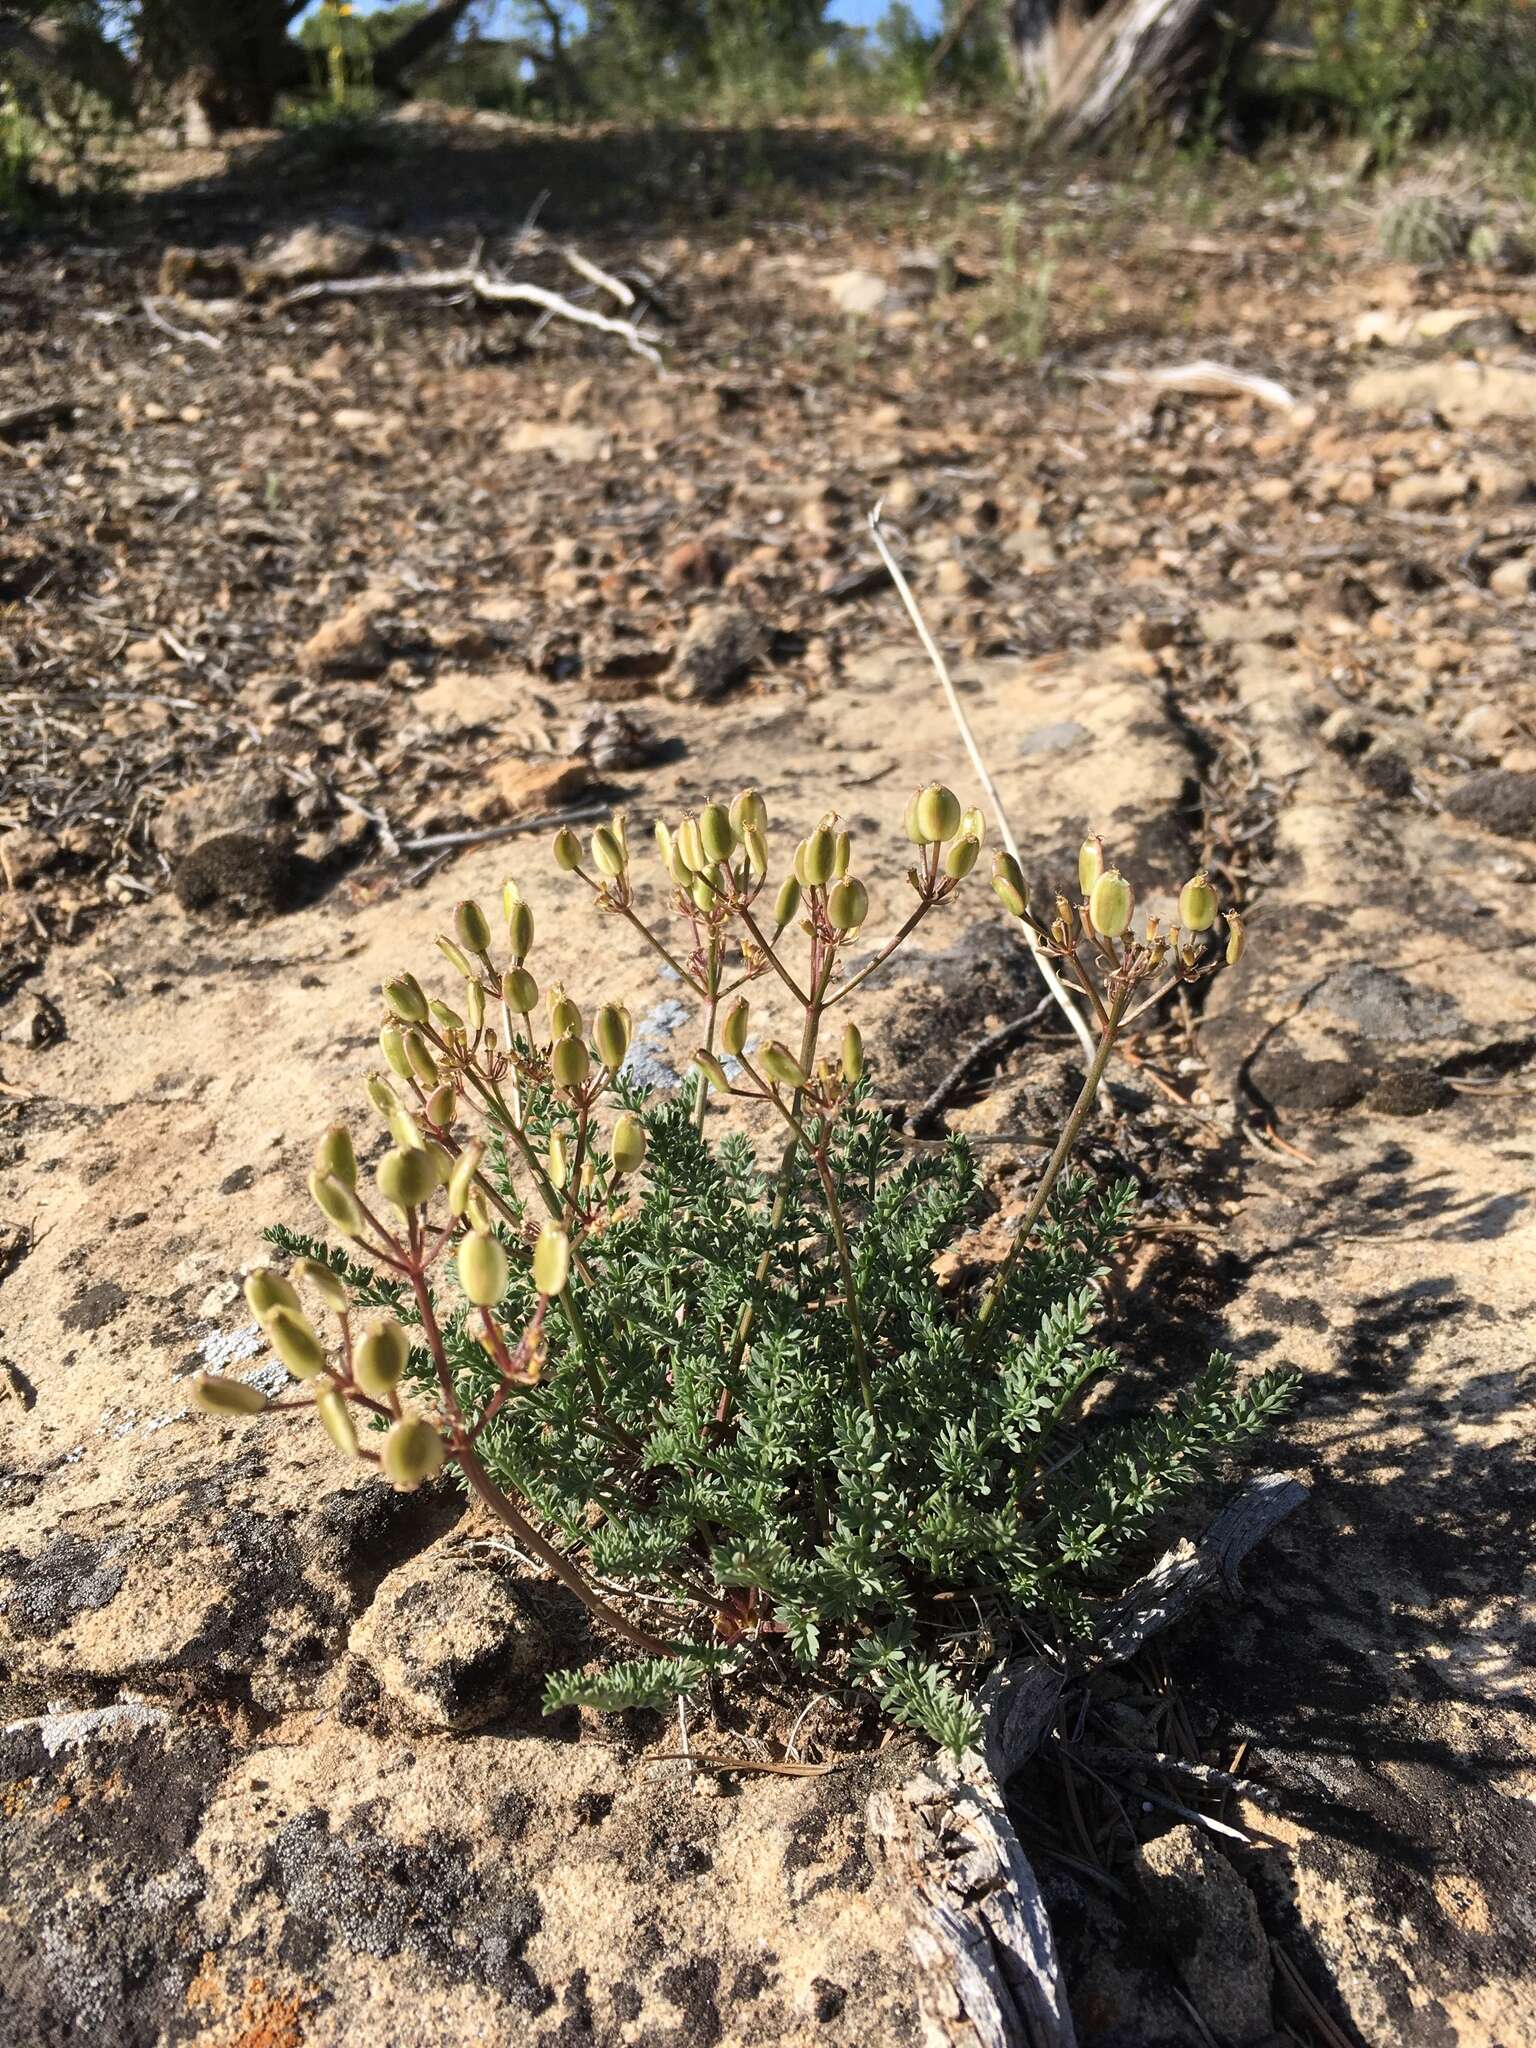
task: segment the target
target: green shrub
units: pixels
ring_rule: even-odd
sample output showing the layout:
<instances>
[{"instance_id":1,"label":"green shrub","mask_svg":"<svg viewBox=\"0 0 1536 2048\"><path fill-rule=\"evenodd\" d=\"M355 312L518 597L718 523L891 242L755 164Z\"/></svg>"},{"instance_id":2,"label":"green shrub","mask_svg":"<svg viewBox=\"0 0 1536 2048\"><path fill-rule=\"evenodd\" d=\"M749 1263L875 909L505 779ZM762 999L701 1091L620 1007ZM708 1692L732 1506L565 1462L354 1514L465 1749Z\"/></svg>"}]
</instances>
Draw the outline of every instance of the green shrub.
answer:
<instances>
[{"instance_id":1,"label":"green shrub","mask_svg":"<svg viewBox=\"0 0 1536 2048\"><path fill-rule=\"evenodd\" d=\"M446 1465L629 1653L625 1660L551 1678L546 1705L660 1706L714 1674L787 1661L817 1684L870 1688L886 1711L958 1751L978 1733L971 1692L979 1668L1019 1622L1079 1633L1171 1500L1222 1452L1264 1426L1290 1392L1280 1373L1243 1388L1220 1356L1164 1409L1106 1420L1082 1402L1118 1361L1097 1337L1101 1281L1131 1214L1133 1192L1064 1170L1121 1028L1177 982L1198 980L1241 953L1242 930L1200 875L1180 895L1181 930L1133 932L1131 889L1090 841L1080 856L1079 894L1036 912L1011 857L995 856L993 888L1098 1017L1098 1047L1081 1095L1006 1254L983 1281L946 1282L936 1261L965 1241L984 1208L980 1174L963 1141L910 1153L869 1094L862 1039L845 1006L920 925L952 900L979 857L983 820L933 784L907 805L913 900L891 939L871 948L849 837L830 816L798 847L783 881L770 883L766 811L754 792L657 830L671 927L642 917L623 817L581 841L562 829L553 856L605 914L640 930L700 1006L702 1042L689 1083L658 1100L628 1078L631 1020L612 1002L586 1015L559 986L541 993L530 969L534 913L509 884L501 938L477 903L462 903L438 948L462 986L452 1007L405 973L384 985L383 1072L367 1088L391 1140L367 1187L344 1125L322 1138L310 1191L345 1248L281 1228L268 1235L297 1265L249 1277L249 1302L301 1391L273 1407L313 1407L339 1449L414 1487ZM801 1021L797 1050L754 1031L748 989L773 976ZM738 1127L711 1136L710 1108L730 1099L777 1127L781 1141L766 1159ZM256 1385L201 1375L197 1403L223 1416L269 1406ZM312 1292L337 1322L328 1344L304 1311L298 1288Z\"/></svg>"},{"instance_id":2,"label":"green shrub","mask_svg":"<svg viewBox=\"0 0 1536 2048\"><path fill-rule=\"evenodd\" d=\"M1315 45L1316 56L1294 82L1333 101L1356 124L1388 145L1430 134L1466 134L1484 142L1499 137L1528 140L1536 126L1536 13L1521 0L1312 0L1298 11Z\"/></svg>"}]
</instances>

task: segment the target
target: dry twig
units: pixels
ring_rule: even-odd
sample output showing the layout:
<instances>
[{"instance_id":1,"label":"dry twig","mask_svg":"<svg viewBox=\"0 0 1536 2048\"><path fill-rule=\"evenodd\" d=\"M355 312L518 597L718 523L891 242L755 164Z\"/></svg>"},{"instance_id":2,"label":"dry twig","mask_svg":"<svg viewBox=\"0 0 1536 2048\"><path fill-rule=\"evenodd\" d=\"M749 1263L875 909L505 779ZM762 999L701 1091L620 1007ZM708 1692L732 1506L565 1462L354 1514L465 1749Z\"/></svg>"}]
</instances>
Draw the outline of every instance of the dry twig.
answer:
<instances>
[{"instance_id":1,"label":"dry twig","mask_svg":"<svg viewBox=\"0 0 1536 2048\"><path fill-rule=\"evenodd\" d=\"M942 655L929 630L909 584L886 541L880 522L881 509L878 502L868 520L872 537L938 679L971 762L989 802L1006 848L1020 867L1023 863L1002 800L977 744ZM1092 1030L1028 926L1024 930L1039 972L1056 1003L1068 1019L1090 1063L1095 1058L1096 1048Z\"/></svg>"}]
</instances>

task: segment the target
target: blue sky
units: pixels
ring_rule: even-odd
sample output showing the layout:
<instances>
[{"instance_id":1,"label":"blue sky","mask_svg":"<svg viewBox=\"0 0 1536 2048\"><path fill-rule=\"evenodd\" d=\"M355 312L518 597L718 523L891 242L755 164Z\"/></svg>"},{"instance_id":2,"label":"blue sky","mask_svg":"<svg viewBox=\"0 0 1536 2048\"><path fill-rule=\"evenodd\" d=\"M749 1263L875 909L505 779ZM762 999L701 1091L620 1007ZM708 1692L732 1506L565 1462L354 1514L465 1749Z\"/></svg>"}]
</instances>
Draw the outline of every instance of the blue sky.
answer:
<instances>
[{"instance_id":1,"label":"blue sky","mask_svg":"<svg viewBox=\"0 0 1536 2048\"><path fill-rule=\"evenodd\" d=\"M832 19L855 25L868 25L877 20L886 10L887 0L834 0L828 11ZM942 14L942 0L909 0L915 14L925 25L933 26ZM382 0L354 0L359 12L370 12ZM510 22L512 15L511 7L503 7L500 11L504 21Z\"/></svg>"}]
</instances>

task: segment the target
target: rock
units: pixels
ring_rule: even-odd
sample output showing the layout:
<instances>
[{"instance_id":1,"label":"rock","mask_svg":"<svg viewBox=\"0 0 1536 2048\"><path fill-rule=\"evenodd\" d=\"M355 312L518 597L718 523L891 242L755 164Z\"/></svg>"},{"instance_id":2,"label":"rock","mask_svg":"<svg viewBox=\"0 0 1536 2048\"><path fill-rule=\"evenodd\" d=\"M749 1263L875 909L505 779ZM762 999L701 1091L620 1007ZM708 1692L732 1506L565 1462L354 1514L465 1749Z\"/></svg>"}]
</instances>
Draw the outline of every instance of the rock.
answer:
<instances>
[{"instance_id":1,"label":"rock","mask_svg":"<svg viewBox=\"0 0 1536 2048\"><path fill-rule=\"evenodd\" d=\"M1487 455L1470 460L1469 467L1472 484L1480 504L1503 506L1519 503L1530 494L1530 480L1527 468L1495 456Z\"/></svg>"},{"instance_id":2,"label":"rock","mask_svg":"<svg viewBox=\"0 0 1536 2048\"><path fill-rule=\"evenodd\" d=\"M366 593L351 602L340 614L322 624L300 650L300 665L311 674L346 675L370 675L379 673L388 663L388 652L377 623L388 607L388 600L378 593Z\"/></svg>"},{"instance_id":3,"label":"rock","mask_svg":"<svg viewBox=\"0 0 1536 2048\"><path fill-rule=\"evenodd\" d=\"M378 238L347 223L307 223L282 235L266 237L257 247L245 269L246 291L354 276L379 259L383 250Z\"/></svg>"},{"instance_id":4,"label":"rock","mask_svg":"<svg viewBox=\"0 0 1536 2048\"><path fill-rule=\"evenodd\" d=\"M208 837L192 847L172 871L172 889L184 910L211 923L264 919L294 907L298 899L296 862L287 840L243 831L227 831Z\"/></svg>"},{"instance_id":5,"label":"rock","mask_svg":"<svg viewBox=\"0 0 1536 2048\"><path fill-rule=\"evenodd\" d=\"M1522 600L1529 594L1535 564L1531 556L1519 555L1508 558L1496 567L1489 578L1489 588L1498 596L1511 600Z\"/></svg>"},{"instance_id":6,"label":"rock","mask_svg":"<svg viewBox=\"0 0 1536 2048\"><path fill-rule=\"evenodd\" d=\"M1358 346L1377 345L1400 348L1425 345L1469 349L1502 346L1519 341L1519 330L1509 315L1497 309L1460 307L1400 312L1378 308L1359 315L1351 327L1351 340Z\"/></svg>"},{"instance_id":7,"label":"rock","mask_svg":"<svg viewBox=\"0 0 1536 2048\"><path fill-rule=\"evenodd\" d=\"M1429 411L1456 427L1474 427L1495 419L1536 420L1536 369L1515 364L1488 365L1451 358L1406 368L1384 368L1363 374L1348 388L1347 403L1356 410L1392 419Z\"/></svg>"},{"instance_id":8,"label":"rock","mask_svg":"<svg viewBox=\"0 0 1536 2048\"><path fill-rule=\"evenodd\" d=\"M1364 506L1372 501L1376 490L1376 479L1373 470L1360 468L1347 470L1339 479L1332 494L1339 503L1356 507Z\"/></svg>"},{"instance_id":9,"label":"rock","mask_svg":"<svg viewBox=\"0 0 1536 2048\"><path fill-rule=\"evenodd\" d=\"M1437 510L1463 499L1471 489L1471 478L1466 471L1451 465L1434 472L1413 474L1399 479L1390 486L1387 499L1392 508L1400 511Z\"/></svg>"},{"instance_id":10,"label":"rock","mask_svg":"<svg viewBox=\"0 0 1536 2048\"><path fill-rule=\"evenodd\" d=\"M572 731L569 744L572 753L586 756L595 772L602 775L642 768L660 759L667 749L667 743L642 719L629 711L613 708L596 708L584 715Z\"/></svg>"},{"instance_id":11,"label":"rock","mask_svg":"<svg viewBox=\"0 0 1536 2048\"><path fill-rule=\"evenodd\" d=\"M1452 815L1480 825L1486 830L1504 837L1536 840L1536 771L1492 768L1465 777L1445 798L1445 809Z\"/></svg>"},{"instance_id":12,"label":"rock","mask_svg":"<svg viewBox=\"0 0 1536 2048\"><path fill-rule=\"evenodd\" d=\"M162 254L157 279L157 292L163 297L232 298L239 295L243 283L243 259L240 252L232 248L201 250L169 246Z\"/></svg>"},{"instance_id":13,"label":"rock","mask_svg":"<svg viewBox=\"0 0 1536 2048\"><path fill-rule=\"evenodd\" d=\"M1447 1080L1429 1068L1420 1065L1404 1064L1390 1069L1381 1076L1365 1098L1365 1107L1379 1114L1406 1117L1416 1117L1447 1106L1456 1100L1456 1092Z\"/></svg>"},{"instance_id":14,"label":"rock","mask_svg":"<svg viewBox=\"0 0 1536 2048\"><path fill-rule=\"evenodd\" d=\"M662 585L670 591L713 587L720 582L726 565L719 551L705 541L690 538L676 544L663 559L661 574Z\"/></svg>"},{"instance_id":15,"label":"rock","mask_svg":"<svg viewBox=\"0 0 1536 2048\"><path fill-rule=\"evenodd\" d=\"M239 832L265 837L288 830L294 818L293 788L270 763L258 758L241 760L231 770L172 792L153 820L150 834L156 849L175 862L216 832Z\"/></svg>"},{"instance_id":16,"label":"rock","mask_svg":"<svg viewBox=\"0 0 1536 2048\"><path fill-rule=\"evenodd\" d=\"M592 782L591 764L583 759L558 760L532 759L512 754L492 764L486 775L492 801L486 812L511 818L532 817L558 810L581 799Z\"/></svg>"},{"instance_id":17,"label":"rock","mask_svg":"<svg viewBox=\"0 0 1536 2048\"><path fill-rule=\"evenodd\" d=\"M728 606L695 614L680 642L666 694L677 700L706 700L716 698L749 675L766 653L767 633L760 620L740 606Z\"/></svg>"},{"instance_id":18,"label":"rock","mask_svg":"<svg viewBox=\"0 0 1536 2048\"><path fill-rule=\"evenodd\" d=\"M15 890L27 887L52 866L61 851L58 843L46 834L29 827L21 826L0 834L0 878L7 889Z\"/></svg>"},{"instance_id":19,"label":"rock","mask_svg":"<svg viewBox=\"0 0 1536 2048\"><path fill-rule=\"evenodd\" d=\"M459 1548L438 1544L384 1578L370 1606L352 1628L348 1648L367 1665L389 1699L419 1726L459 1731L478 1727L518 1706L537 1711L542 1676L554 1651L549 1634L509 1569Z\"/></svg>"},{"instance_id":20,"label":"rock","mask_svg":"<svg viewBox=\"0 0 1536 2048\"><path fill-rule=\"evenodd\" d=\"M1357 1062L1325 1057L1313 1057L1281 1041L1268 1046L1252 1063L1250 1078L1255 1089L1268 1105L1282 1111L1327 1111L1351 1107L1360 1100L1370 1081L1369 1072L1362 1072Z\"/></svg>"},{"instance_id":21,"label":"rock","mask_svg":"<svg viewBox=\"0 0 1536 2048\"><path fill-rule=\"evenodd\" d=\"M605 429L561 419L553 421L520 421L503 435L503 447L510 454L546 453L561 463L591 463L601 458L610 447L612 436Z\"/></svg>"},{"instance_id":22,"label":"rock","mask_svg":"<svg viewBox=\"0 0 1536 2048\"><path fill-rule=\"evenodd\" d=\"M1226 1858L1194 1826L1182 1825L1140 1847L1135 1858L1135 1876L1149 1939L1177 1969L1205 2025L1234 2048L1253 2048L1273 2035L1272 1968L1267 1940L1251 1893Z\"/></svg>"},{"instance_id":23,"label":"rock","mask_svg":"<svg viewBox=\"0 0 1536 2048\"><path fill-rule=\"evenodd\" d=\"M885 312L897 297L885 279L867 270L852 268L822 278L818 282L839 311L854 317L869 317Z\"/></svg>"}]
</instances>

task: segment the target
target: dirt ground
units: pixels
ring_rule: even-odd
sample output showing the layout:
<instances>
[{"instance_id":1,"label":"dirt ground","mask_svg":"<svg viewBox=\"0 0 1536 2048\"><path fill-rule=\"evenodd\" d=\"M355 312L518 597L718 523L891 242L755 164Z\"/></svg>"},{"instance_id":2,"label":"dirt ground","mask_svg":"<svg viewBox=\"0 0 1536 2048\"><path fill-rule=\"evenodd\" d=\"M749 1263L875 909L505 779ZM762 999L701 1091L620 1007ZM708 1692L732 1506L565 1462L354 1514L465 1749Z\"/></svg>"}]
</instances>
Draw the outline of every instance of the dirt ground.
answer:
<instances>
[{"instance_id":1,"label":"dirt ground","mask_svg":"<svg viewBox=\"0 0 1536 2048\"><path fill-rule=\"evenodd\" d=\"M1531 1619L1536 993L1536 279L1492 270L1387 266L1375 252L1372 190L1316 162L1026 178L974 129L556 137L497 122L412 122L342 157L303 139L150 162L97 224L7 241L0 277L0 1705L0 1946L15 2042L307 2048L328 2044L892 2042L944 2039L915 2004L903 1900L867 1854L866 1800L921 1760L905 1737L869 1755L806 1729L827 1777L720 1776L671 1761L677 1727L540 1719L538 1669L574 1619L450 1494L392 1495L276 1421L225 1429L187 1412L184 1381L204 1363L250 1371L260 1347L237 1287L269 1220L299 1221L314 1133L360 1101L382 976L424 962L456 899L518 876L537 911L543 978L629 1003L659 1083L687 1065L689 1026L647 956L562 887L533 818L618 800L639 824L755 782L784 841L835 803L859 834L878 915L902 889L901 803L932 774L973 795L961 749L863 527L881 497L1036 875L1066 878L1083 832L1098 829L1150 901L1203 863L1249 915L1249 956L1202 1003L1148 1026L1096 1121L1085 1156L1142 1183L1142 1223L1112 1308L1133 1389L1165 1392L1213 1345L1302 1370L1301 1404L1260 1460L1308 1481L1310 1501L1103 1709L1133 1745L1230 1766L1266 1793L1198 1803L1166 1775L1078 1792L1049 1757L1017 1788L1015 1819L1045 1885L1083 2043L1513 2044L1536 2037ZM1004 1207L1026 1191L1075 1083L1072 1043L1049 1017L945 1090L955 1059L1037 1001L1033 976L980 881L860 1013L885 1098L978 1138ZM437 294L287 296L302 282L482 260L601 305L558 251L565 238L634 290L660 369L609 336ZM1215 379L1154 380L1201 359L1275 380L1255 396ZM729 1718L691 1731L706 1752L767 1753Z\"/></svg>"}]
</instances>

